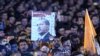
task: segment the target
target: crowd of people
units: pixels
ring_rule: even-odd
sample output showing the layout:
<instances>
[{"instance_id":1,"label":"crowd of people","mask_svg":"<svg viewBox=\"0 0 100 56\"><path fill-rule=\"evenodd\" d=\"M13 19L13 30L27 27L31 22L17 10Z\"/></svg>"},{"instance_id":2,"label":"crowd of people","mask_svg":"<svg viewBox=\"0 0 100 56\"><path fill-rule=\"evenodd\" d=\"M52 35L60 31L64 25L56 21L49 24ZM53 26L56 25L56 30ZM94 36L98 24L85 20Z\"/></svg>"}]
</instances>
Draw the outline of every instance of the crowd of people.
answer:
<instances>
[{"instance_id":1,"label":"crowd of people","mask_svg":"<svg viewBox=\"0 0 100 56\"><path fill-rule=\"evenodd\" d=\"M84 21L85 9L88 9L90 17L93 23L96 30L97 34L96 38L99 44L100 44L100 10L100 0L0 0L0 56L51 56L49 55L56 56L93 56L89 53L85 53L83 48L84 36ZM56 24L56 28L55 26L56 34L56 35L53 40L47 41L49 42L44 43L41 41L31 41L31 11L35 11L52 12L56 12L56 18L55 16Z\"/></svg>"}]
</instances>

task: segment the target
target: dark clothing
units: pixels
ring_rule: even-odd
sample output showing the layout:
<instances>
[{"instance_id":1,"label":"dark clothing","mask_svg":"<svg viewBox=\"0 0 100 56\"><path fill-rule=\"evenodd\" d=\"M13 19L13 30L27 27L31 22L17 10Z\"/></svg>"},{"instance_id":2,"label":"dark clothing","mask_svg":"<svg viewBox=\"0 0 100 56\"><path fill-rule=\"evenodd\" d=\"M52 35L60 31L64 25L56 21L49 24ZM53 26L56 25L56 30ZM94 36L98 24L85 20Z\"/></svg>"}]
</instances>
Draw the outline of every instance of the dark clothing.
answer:
<instances>
[{"instance_id":1,"label":"dark clothing","mask_svg":"<svg viewBox=\"0 0 100 56\"><path fill-rule=\"evenodd\" d=\"M34 56L28 52L24 52L23 54L22 52L22 56Z\"/></svg>"},{"instance_id":2,"label":"dark clothing","mask_svg":"<svg viewBox=\"0 0 100 56\"><path fill-rule=\"evenodd\" d=\"M42 42L46 42L50 41L49 38L53 36L49 33L47 33L42 40Z\"/></svg>"}]
</instances>

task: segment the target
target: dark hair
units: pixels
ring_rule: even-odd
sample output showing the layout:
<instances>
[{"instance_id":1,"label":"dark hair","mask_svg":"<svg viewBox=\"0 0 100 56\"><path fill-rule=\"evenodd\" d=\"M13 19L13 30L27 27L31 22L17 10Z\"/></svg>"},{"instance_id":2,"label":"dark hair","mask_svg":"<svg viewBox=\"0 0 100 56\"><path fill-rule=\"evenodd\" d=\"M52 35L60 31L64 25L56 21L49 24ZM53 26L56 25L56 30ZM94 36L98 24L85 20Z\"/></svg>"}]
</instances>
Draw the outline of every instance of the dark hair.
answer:
<instances>
[{"instance_id":1,"label":"dark hair","mask_svg":"<svg viewBox=\"0 0 100 56\"><path fill-rule=\"evenodd\" d=\"M46 25L50 25L49 21L47 19L43 19L43 21L44 21Z\"/></svg>"},{"instance_id":2,"label":"dark hair","mask_svg":"<svg viewBox=\"0 0 100 56\"><path fill-rule=\"evenodd\" d=\"M9 41L10 45L17 44L17 43L16 39L13 39Z\"/></svg>"},{"instance_id":3,"label":"dark hair","mask_svg":"<svg viewBox=\"0 0 100 56\"><path fill-rule=\"evenodd\" d=\"M21 20L26 19L28 20L27 17L22 17Z\"/></svg>"},{"instance_id":4,"label":"dark hair","mask_svg":"<svg viewBox=\"0 0 100 56\"><path fill-rule=\"evenodd\" d=\"M26 42L28 44L27 40L23 39L22 39L18 42L18 46L21 42Z\"/></svg>"}]
</instances>

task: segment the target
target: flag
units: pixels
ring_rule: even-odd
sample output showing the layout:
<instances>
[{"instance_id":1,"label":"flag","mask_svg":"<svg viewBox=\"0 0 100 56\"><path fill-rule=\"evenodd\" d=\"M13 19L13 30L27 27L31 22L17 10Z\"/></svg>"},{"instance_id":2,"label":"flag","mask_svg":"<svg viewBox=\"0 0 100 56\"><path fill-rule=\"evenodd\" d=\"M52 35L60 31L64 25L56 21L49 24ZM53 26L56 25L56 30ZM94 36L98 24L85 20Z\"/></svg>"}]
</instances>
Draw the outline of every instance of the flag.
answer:
<instances>
[{"instance_id":1,"label":"flag","mask_svg":"<svg viewBox=\"0 0 100 56\"><path fill-rule=\"evenodd\" d=\"M96 50L94 40L95 42L95 38L93 38L97 35L94 28L91 20L90 19L88 12L88 10L86 10L85 17L85 24L84 37L84 49L89 52L95 54L96 54Z\"/></svg>"}]
</instances>

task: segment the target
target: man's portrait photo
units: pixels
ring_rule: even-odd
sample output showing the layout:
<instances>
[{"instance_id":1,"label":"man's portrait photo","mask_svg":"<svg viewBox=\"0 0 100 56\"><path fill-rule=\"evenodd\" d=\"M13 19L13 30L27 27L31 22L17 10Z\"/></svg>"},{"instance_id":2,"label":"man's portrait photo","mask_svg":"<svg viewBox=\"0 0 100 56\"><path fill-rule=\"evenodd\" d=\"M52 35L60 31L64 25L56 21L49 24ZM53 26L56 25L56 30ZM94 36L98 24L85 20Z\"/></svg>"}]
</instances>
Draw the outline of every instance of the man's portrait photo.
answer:
<instances>
[{"instance_id":1,"label":"man's portrait photo","mask_svg":"<svg viewBox=\"0 0 100 56\"><path fill-rule=\"evenodd\" d=\"M45 19L41 19L41 21L40 19L37 25L38 25L38 32L40 36L39 39L43 41L47 41L45 42L49 41L50 36L51 37L54 37L49 33L49 29L50 25L49 21Z\"/></svg>"},{"instance_id":2,"label":"man's portrait photo","mask_svg":"<svg viewBox=\"0 0 100 56\"><path fill-rule=\"evenodd\" d=\"M35 16L37 17L33 16L32 18L31 25L31 31L32 29L31 35L31 39L34 41L40 40L41 41L46 42L50 41L50 38L53 38L55 35L55 18L53 13L50 14L52 15L46 15L45 13L45 17L40 17L40 13L39 16ZM38 14L38 13L37 12L37 14Z\"/></svg>"}]
</instances>

